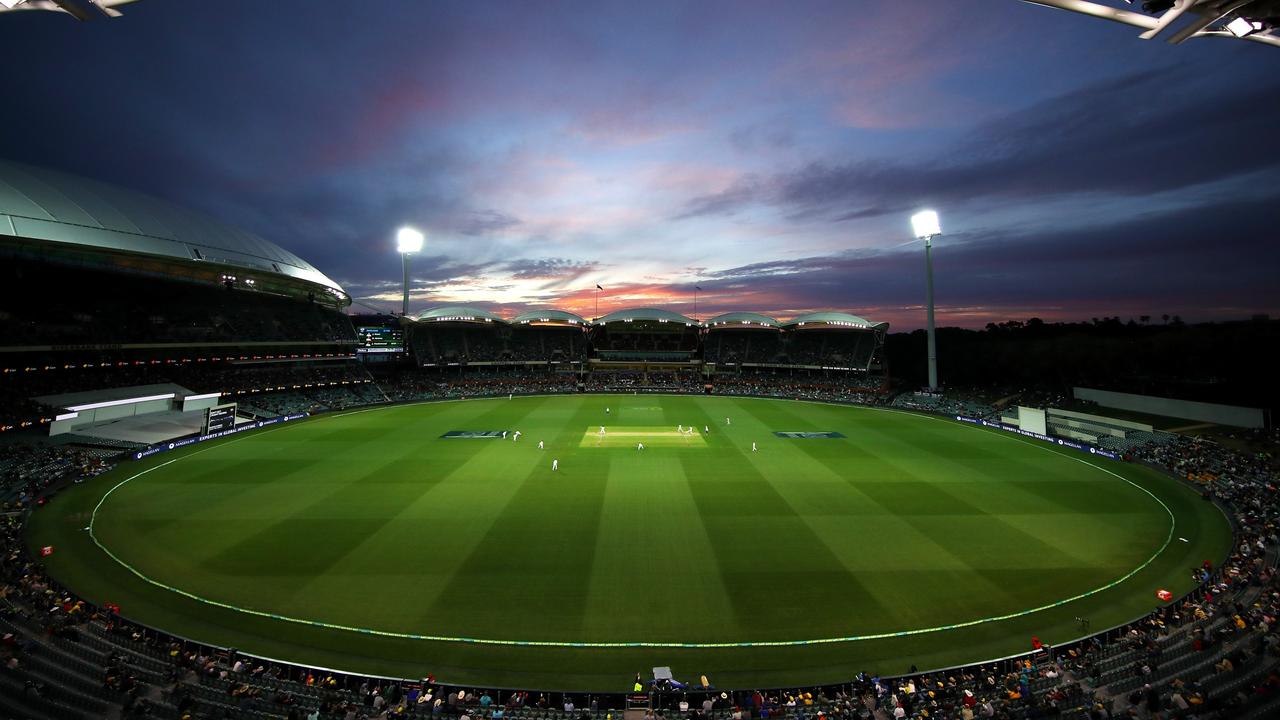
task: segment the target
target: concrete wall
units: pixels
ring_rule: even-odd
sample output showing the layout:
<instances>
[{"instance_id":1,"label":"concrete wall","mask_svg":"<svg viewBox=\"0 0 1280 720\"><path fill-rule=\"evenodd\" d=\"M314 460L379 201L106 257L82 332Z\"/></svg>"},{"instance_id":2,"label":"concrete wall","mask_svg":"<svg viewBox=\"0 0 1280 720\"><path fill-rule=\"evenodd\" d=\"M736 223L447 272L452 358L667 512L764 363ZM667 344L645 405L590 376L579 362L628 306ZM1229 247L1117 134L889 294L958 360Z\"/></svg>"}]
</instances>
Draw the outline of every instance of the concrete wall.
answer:
<instances>
[{"instance_id":1,"label":"concrete wall","mask_svg":"<svg viewBox=\"0 0 1280 720\"><path fill-rule=\"evenodd\" d=\"M1102 406L1161 416L1181 418L1203 422L1249 428L1264 428L1266 419L1262 409L1201 402L1187 401L1079 387L1074 387L1073 394L1076 399L1096 402Z\"/></svg>"},{"instance_id":2,"label":"concrete wall","mask_svg":"<svg viewBox=\"0 0 1280 720\"><path fill-rule=\"evenodd\" d=\"M1154 432L1154 427L1148 424L1089 414L1052 408L1047 411L1051 419L1055 417L1069 418L1135 430L1149 432ZM1124 437L1123 433L1119 436Z\"/></svg>"}]
</instances>

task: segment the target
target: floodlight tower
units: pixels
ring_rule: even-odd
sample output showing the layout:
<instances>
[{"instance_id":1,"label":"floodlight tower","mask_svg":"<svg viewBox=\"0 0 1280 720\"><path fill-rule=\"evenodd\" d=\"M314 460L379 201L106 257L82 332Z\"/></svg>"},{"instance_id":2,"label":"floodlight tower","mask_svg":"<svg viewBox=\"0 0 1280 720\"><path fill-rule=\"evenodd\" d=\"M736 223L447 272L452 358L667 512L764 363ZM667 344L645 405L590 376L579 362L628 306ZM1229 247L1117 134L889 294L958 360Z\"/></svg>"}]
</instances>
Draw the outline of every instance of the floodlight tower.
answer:
<instances>
[{"instance_id":1,"label":"floodlight tower","mask_svg":"<svg viewBox=\"0 0 1280 720\"><path fill-rule=\"evenodd\" d=\"M934 312L934 298L933 275L931 252L932 237L942 234L937 213L931 210L922 210L913 215L911 219L915 237L924 241L925 252L927 287L926 301L927 331L928 388L931 392L937 390L938 386L936 360L936 346Z\"/></svg>"},{"instance_id":2,"label":"floodlight tower","mask_svg":"<svg viewBox=\"0 0 1280 720\"><path fill-rule=\"evenodd\" d=\"M397 248L402 257L403 266L402 303L402 316L408 317L409 291L409 275L410 255L417 252L421 251L424 243L424 236L420 231L407 226L399 229L397 233Z\"/></svg>"}]
</instances>

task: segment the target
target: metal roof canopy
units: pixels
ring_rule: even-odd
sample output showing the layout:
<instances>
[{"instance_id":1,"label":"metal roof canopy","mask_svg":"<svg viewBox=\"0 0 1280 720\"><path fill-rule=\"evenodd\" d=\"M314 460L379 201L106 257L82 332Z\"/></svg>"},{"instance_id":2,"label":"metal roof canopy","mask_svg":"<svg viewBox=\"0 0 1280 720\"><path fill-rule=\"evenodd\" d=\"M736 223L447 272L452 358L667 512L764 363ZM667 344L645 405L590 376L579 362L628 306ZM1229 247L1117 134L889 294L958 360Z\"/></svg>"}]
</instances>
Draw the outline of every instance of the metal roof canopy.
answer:
<instances>
[{"instance_id":1,"label":"metal roof canopy","mask_svg":"<svg viewBox=\"0 0 1280 720\"><path fill-rule=\"evenodd\" d=\"M552 324L565 324L581 326L585 326L589 324L584 318L571 312L554 309L533 309L520 314L509 320L513 324L543 325Z\"/></svg>"},{"instance_id":2,"label":"metal roof canopy","mask_svg":"<svg viewBox=\"0 0 1280 720\"><path fill-rule=\"evenodd\" d=\"M633 308L615 311L597 319L592 324L598 326L614 323L638 321L647 321L663 323L677 323L692 327L702 327L697 321L682 314L667 310L656 308Z\"/></svg>"},{"instance_id":3,"label":"metal roof canopy","mask_svg":"<svg viewBox=\"0 0 1280 720\"><path fill-rule=\"evenodd\" d=\"M756 313L746 312L729 312L715 316L704 322L705 327L709 330L747 328L758 329L764 328L771 329L781 329L781 324L777 319Z\"/></svg>"},{"instance_id":4,"label":"metal roof canopy","mask_svg":"<svg viewBox=\"0 0 1280 720\"><path fill-rule=\"evenodd\" d=\"M888 323L876 323L847 313L830 311L824 311L802 315L781 324L785 328L792 329L812 325L825 329L836 328L846 328L856 330L887 330Z\"/></svg>"},{"instance_id":5,"label":"metal roof canopy","mask_svg":"<svg viewBox=\"0 0 1280 720\"><path fill-rule=\"evenodd\" d=\"M508 321L489 311L477 308L461 306L444 306L421 311L413 318L420 322L454 322L499 323L507 325Z\"/></svg>"},{"instance_id":6,"label":"metal roof canopy","mask_svg":"<svg viewBox=\"0 0 1280 720\"><path fill-rule=\"evenodd\" d=\"M0 159L0 234L57 244L144 255L185 262L224 266L231 272L247 269L276 276L332 293L345 300L348 296L337 283L296 255L256 235L225 224L199 212L185 209L146 194L63 173Z\"/></svg>"}]
</instances>

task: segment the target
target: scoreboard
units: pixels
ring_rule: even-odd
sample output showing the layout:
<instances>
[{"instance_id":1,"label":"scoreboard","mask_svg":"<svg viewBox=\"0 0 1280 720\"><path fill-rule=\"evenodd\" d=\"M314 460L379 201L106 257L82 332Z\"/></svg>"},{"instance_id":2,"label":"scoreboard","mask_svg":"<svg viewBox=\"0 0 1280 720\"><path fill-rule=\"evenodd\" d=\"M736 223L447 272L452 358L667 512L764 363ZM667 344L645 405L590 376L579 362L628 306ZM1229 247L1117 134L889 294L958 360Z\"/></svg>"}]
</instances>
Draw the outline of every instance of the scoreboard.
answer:
<instances>
[{"instance_id":1,"label":"scoreboard","mask_svg":"<svg viewBox=\"0 0 1280 720\"><path fill-rule=\"evenodd\" d=\"M393 353L404 352L404 333L402 329L382 326L357 327L358 353Z\"/></svg>"},{"instance_id":2,"label":"scoreboard","mask_svg":"<svg viewBox=\"0 0 1280 720\"><path fill-rule=\"evenodd\" d=\"M235 425L237 407L235 403L208 407L206 413L204 433L206 435L232 429Z\"/></svg>"}]
</instances>

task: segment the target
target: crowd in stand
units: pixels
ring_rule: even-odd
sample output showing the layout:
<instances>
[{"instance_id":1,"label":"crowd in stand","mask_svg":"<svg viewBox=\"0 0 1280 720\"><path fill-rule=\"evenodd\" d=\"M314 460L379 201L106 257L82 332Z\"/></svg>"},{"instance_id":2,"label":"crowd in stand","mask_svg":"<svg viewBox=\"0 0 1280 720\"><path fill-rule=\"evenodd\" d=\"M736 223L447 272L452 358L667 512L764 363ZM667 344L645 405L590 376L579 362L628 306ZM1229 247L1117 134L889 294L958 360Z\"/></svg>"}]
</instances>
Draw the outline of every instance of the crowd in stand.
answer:
<instances>
[{"instance_id":1,"label":"crowd in stand","mask_svg":"<svg viewBox=\"0 0 1280 720\"><path fill-rule=\"evenodd\" d=\"M6 344L27 346L95 344L314 341L354 342L354 331L344 315L321 305L254 292L234 291L174 282L158 281L138 284L133 291L130 284L114 284L88 299L80 297L52 297L44 290L34 290L32 295L20 292L8 293L14 298L38 296L46 299L38 304L16 304L0 309L0 332L6 339ZM44 287L76 287L73 281L61 278Z\"/></svg>"},{"instance_id":2,"label":"crowd in stand","mask_svg":"<svg viewBox=\"0 0 1280 720\"><path fill-rule=\"evenodd\" d=\"M348 358L344 359L284 362L241 362L237 361L152 363L125 366L53 368L5 374L0 380L0 424L17 425L21 422L52 416L58 408L39 405L33 398L86 391L172 383L197 393L218 392L229 394L291 388L296 385L366 381L370 377L362 364Z\"/></svg>"},{"instance_id":3,"label":"crowd in stand","mask_svg":"<svg viewBox=\"0 0 1280 720\"><path fill-rule=\"evenodd\" d=\"M46 487L59 480L67 478L80 479L97 475L111 468L112 464L102 456L82 447L45 445L25 442L15 442L0 446L0 499L14 498L19 502L25 504L36 498Z\"/></svg>"},{"instance_id":4,"label":"crowd in stand","mask_svg":"<svg viewBox=\"0 0 1280 720\"><path fill-rule=\"evenodd\" d=\"M502 351L502 358L519 361L577 361L585 359L587 346L585 334L576 328L517 328L510 335Z\"/></svg>"},{"instance_id":5,"label":"crowd in stand","mask_svg":"<svg viewBox=\"0 0 1280 720\"><path fill-rule=\"evenodd\" d=\"M368 379L348 381L353 384L289 390L229 398L240 401L240 409L255 414L269 417L303 413L314 414L387 402L387 398L377 386Z\"/></svg>"},{"instance_id":6,"label":"crowd in stand","mask_svg":"<svg viewBox=\"0 0 1280 720\"><path fill-rule=\"evenodd\" d=\"M380 373L377 379L379 386L392 402L434 400L482 396L486 395L568 393L577 391L577 376L573 374L549 372L516 366L473 369L466 372L440 371L416 371Z\"/></svg>"},{"instance_id":7,"label":"crowd in stand","mask_svg":"<svg viewBox=\"0 0 1280 720\"><path fill-rule=\"evenodd\" d=\"M898 394L891 403L894 407L940 414L950 416L961 415L983 419L996 419L999 413L997 409L976 398L921 392Z\"/></svg>"},{"instance_id":8,"label":"crowd in stand","mask_svg":"<svg viewBox=\"0 0 1280 720\"><path fill-rule=\"evenodd\" d=\"M724 363L766 363L777 362L781 352L780 333L772 330L728 331L709 332L704 340L704 356L707 362Z\"/></svg>"},{"instance_id":9,"label":"crowd in stand","mask_svg":"<svg viewBox=\"0 0 1280 720\"><path fill-rule=\"evenodd\" d=\"M1147 461L1165 468L1190 480L1215 482L1213 486L1218 493L1232 492L1238 487L1247 489L1265 486L1275 476L1274 459L1264 454L1248 454L1237 452L1214 441L1181 435L1172 435L1168 441L1161 443L1148 443L1131 449L1131 459Z\"/></svg>"},{"instance_id":10,"label":"crowd in stand","mask_svg":"<svg viewBox=\"0 0 1280 720\"><path fill-rule=\"evenodd\" d=\"M635 391L639 390L692 393L703 392L705 383L701 375L692 371L604 371L587 374L584 384L588 392L609 391Z\"/></svg>"},{"instance_id":11,"label":"crowd in stand","mask_svg":"<svg viewBox=\"0 0 1280 720\"><path fill-rule=\"evenodd\" d=\"M885 401L882 378L850 373L816 374L797 373L777 374L762 373L721 374L714 377L714 394L800 399L878 405Z\"/></svg>"}]
</instances>

